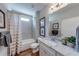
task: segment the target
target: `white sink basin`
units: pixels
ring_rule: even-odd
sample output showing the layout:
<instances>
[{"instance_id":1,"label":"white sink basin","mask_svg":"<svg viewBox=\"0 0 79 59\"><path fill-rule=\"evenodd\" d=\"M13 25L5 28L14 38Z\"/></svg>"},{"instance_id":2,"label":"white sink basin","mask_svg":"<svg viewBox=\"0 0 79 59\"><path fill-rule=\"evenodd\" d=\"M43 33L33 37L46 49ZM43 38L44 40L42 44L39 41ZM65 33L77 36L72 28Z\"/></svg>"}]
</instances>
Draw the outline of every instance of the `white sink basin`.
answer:
<instances>
[{"instance_id":1,"label":"white sink basin","mask_svg":"<svg viewBox=\"0 0 79 59\"><path fill-rule=\"evenodd\" d=\"M43 41L44 43L52 47L52 46L56 46L58 44L49 38L42 38L44 39L39 38L39 40Z\"/></svg>"},{"instance_id":2,"label":"white sink basin","mask_svg":"<svg viewBox=\"0 0 79 59\"><path fill-rule=\"evenodd\" d=\"M45 43L50 45L51 46L56 46L57 45L56 42L49 40L45 40Z\"/></svg>"},{"instance_id":3,"label":"white sink basin","mask_svg":"<svg viewBox=\"0 0 79 59\"><path fill-rule=\"evenodd\" d=\"M51 43L52 46L56 46L57 44L54 42Z\"/></svg>"},{"instance_id":4,"label":"white sink basin","mask_svg":"<svg viewBox=\"0 0 79 59\"><path fill-rule=\"evenodd\" d=\"M58 44L56 42L50 41L49 41L51 45L52 46L56 46Z\"/></svg>"}]
</instances>

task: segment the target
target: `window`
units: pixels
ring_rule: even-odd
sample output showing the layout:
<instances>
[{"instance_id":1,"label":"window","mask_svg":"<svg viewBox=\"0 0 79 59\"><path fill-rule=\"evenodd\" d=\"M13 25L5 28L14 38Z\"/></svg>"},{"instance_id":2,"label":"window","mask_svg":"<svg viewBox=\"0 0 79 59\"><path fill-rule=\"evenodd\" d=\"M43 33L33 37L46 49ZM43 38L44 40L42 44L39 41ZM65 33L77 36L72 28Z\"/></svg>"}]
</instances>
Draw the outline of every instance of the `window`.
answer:
<instances>
[{"instance_id":1,"label":"window","mask_svg":"<svg viewBox=\"0 0 79 59\"><path fill-rule=\"evenodd\" d=\"M28 21L26 22L31 21L27 18L21 17L21 21Z\"/></svg>"}]
</instances>

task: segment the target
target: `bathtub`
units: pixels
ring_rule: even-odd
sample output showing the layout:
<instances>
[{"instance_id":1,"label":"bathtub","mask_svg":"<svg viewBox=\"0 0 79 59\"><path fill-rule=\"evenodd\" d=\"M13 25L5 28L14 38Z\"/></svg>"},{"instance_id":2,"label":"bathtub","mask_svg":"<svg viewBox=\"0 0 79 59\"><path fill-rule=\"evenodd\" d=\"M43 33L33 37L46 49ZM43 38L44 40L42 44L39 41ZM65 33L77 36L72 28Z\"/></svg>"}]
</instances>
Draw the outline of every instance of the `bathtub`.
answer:
<instances>
[{"instance_id":1,"label":"bathtub","mask_svg":"<svg viewBox=\"0 0 79 59\"><path fill-rule=\"evenodd\" d=\"M22 40L22 46L21 51L23 51L30 48L30 45L35 42L37 42L33 39L26 39Z\"/></svg>"}]
</instances>

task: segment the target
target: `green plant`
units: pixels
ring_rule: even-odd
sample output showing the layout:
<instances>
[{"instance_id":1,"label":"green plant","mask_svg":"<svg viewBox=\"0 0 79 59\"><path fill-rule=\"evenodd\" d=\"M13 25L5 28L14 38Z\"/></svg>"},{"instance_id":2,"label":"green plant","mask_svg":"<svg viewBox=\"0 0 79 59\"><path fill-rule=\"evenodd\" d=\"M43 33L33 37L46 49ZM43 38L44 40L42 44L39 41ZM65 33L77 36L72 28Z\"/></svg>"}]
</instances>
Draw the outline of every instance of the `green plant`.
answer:
<instances>
[{"instance_id":1,"label":"green plant","mask_svg":"<svg viewBox=\"0 0 79 59\"><path fill-rule=\"evenodd\" d=\"M77 39L73 36L69 37L68 37L67 41L73 44L75 44L76 40Z\"/></svg>"}]
</instances>

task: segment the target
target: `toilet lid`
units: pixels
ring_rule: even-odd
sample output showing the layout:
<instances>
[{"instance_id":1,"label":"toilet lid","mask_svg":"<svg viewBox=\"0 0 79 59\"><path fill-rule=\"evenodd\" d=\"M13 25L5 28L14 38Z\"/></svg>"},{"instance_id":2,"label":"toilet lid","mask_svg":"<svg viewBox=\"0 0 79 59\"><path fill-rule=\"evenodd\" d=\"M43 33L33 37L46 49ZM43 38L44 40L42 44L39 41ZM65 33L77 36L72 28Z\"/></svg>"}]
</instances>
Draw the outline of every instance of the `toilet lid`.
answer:
<instances>
[{"instance_id":1,"label":"toilet lid","mask_svg":"<svg viewBox=\"0 0 79 59\"><path fill-rule=\"evenodd\" d=\"M31 46L31 48L37 48L39 45L39 43L32 43Z\"/></svg>"}]
</instances>

